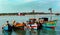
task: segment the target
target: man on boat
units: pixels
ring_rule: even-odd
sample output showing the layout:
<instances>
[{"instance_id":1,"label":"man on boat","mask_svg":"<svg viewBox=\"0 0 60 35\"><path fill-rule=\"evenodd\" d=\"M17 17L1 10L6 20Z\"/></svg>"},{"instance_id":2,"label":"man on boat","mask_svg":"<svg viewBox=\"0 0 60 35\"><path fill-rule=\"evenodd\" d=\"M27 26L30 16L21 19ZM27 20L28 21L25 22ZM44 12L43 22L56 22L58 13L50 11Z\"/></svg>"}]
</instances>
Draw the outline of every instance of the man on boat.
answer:
<instances>
[{"instance_id":1,"label":"man on boat","mask_svg":"<svg viewBox=\"0 0 60 35\"><path fill-rule=\"evenodd\" d=\"M16 21L14 19L13 24L14 27L16 25Z\"/></svg>"},{"instance_id":2,"label":"man on boat","mask_svg":"<svg viewBox=\"0 0 60 35\"><path fill-rule=\"evenodd\" d=\"M43 25L42 24L44 23L44 19L40 19L39 17L39 22L37 24L37 29L42 29Z\"/></svg>"},{"instance_id":3,"label":"man on boat","mask_svg":"<svg viewBox=\"0 0 60 35\"><path fill-rule=\"evenodd\" d=\"M15 29L16 29L15 25L16 27L16 21L14 19L13 22L12 28Z\"/></svg>"}]
</instances>

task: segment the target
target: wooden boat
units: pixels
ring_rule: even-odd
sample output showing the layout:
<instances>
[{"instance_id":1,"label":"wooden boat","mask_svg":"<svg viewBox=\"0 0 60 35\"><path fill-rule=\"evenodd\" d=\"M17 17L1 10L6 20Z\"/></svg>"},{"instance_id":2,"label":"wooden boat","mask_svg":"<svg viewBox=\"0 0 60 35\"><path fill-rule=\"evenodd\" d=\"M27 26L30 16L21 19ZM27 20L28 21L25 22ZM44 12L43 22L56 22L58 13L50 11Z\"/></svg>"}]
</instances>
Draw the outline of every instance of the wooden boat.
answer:
<instances>
[{"instance_id":1,"label":"wooden boat","mask_svg":"<svg viewBox=\"0 0 60 35\"><path fill-rule=\"evenodd\" d=\"M13 28L16 29L24 30L24 24L22 23L16 23L16 26L15 24Z\"/></svg>"},{"instance_id":2,"label":"wooden boat","mask_svg":"<svg viewBox=\"0 0 60 35\"><path fill-rule=\"evenodd\" d=\"M16 27L23 26L25 25L22 23L16 23L15 27L16 25Z\"/></svg>"}]
</instances>

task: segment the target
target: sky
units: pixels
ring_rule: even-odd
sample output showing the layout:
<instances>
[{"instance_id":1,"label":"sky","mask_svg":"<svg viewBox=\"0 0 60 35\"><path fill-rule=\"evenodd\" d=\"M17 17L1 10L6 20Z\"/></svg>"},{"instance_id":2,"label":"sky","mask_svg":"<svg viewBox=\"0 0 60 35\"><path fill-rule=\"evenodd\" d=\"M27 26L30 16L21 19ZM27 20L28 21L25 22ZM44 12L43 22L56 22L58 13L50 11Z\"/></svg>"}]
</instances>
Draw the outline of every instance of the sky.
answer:
<instances>
[{"instance_id":1,"label":"sky","mask_svg":"<svg viewBox=\"0 0 60 35\"><path fill-rule=\"evenodd\" d=\"M51 12L47 9L52 8L53 13L60 13L60 0L0 0L0 13L14 13L27 12L32 12L32 10L35 10L35 12Z\"/></svg>"}]
</instances>

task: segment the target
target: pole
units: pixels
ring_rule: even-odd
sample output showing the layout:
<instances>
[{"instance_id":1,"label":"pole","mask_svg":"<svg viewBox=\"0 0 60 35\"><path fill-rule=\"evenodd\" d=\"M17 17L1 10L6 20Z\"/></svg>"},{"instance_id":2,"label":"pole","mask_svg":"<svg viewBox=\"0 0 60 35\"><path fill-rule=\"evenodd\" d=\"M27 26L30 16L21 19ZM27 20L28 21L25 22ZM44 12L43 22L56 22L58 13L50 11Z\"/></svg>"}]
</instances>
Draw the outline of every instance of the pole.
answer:
<instances>
[{"instance_id":1,"label":"pole","mask_svg":"<svg viewBox=\"0 0 60 35\"><path fill-rule=\"evenodd\" d=\"M35 10L33 10L34 17L35 19Z\"/></svg>"},{"instance_id":2,"label":"pole","mask_svg":"<svg viewBox=\"0 0 60 35\"><path fill-rule=\"evenodd\" d=\"M50 12L50 22L52 19L52 8L49 8Z\"/></svg>"}]
</instances>

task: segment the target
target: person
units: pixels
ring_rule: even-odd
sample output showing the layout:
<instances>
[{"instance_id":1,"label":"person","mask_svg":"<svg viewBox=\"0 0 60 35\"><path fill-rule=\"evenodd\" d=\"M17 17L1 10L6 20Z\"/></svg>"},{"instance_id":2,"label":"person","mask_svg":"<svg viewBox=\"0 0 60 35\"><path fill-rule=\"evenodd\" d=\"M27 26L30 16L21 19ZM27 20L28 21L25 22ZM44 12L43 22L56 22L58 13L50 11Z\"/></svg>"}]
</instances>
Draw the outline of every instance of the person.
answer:
<instances>
[{"instance_id":1,"label":"person","mask_svg":"<svg viewBox=\"0 0 60 35\"><path fill-rule=\"evenodd\" d=\"M14 19L13 24L14 27L16 25L16 21Z\"/></svg>"},{"instance_id":2,"label":"person","mask_svg":"<svg viewBox=\"0 0 60 35\"><path fill-rule=\"evenodd\" d=\"M26 26L26 23L23 22L23 25Z\"/></svg>"},{"instance_id":3,"label":"person","mask_svg":"<svg viewBox=\"0 0 60 35\"><path fill-rule=\"evenodd\" d=\"M6 22L8 26L8 30L10 30L11 32L12 28L12 27L9 23L9 21L6 21Z\"/></svg>"},{"instance_id":4,"label":"person","mask_svg":"<svg viewBox=\"0 0 60 35\"><path fill-rule=\"evenodd\" d=\"M15 24L16 26L16 21L14 19L13 22L12 28L15 29L16 29Z\"/></svg>"},{"instance_id":5,"label":"person","mask_svg":"<svg viewBox=\"0 0 60 35\"><path fill-rule=\"evenodd\" d=\"M24 29L22 30L26 30L27 28L27 23L24 23L23 21L23 27Z\"/></svg>"},{"instance_id":6,"label":"person","mask_svg":"<svg viewBox=\"0 0 60 35\"><path fill-rule=\"evenodd\" d=\"M39 22L37 24L37 29L42 29L43 25L41 25L45 22L44 21L43 19L39 19Z\"/></svg>"}]
</instances>

